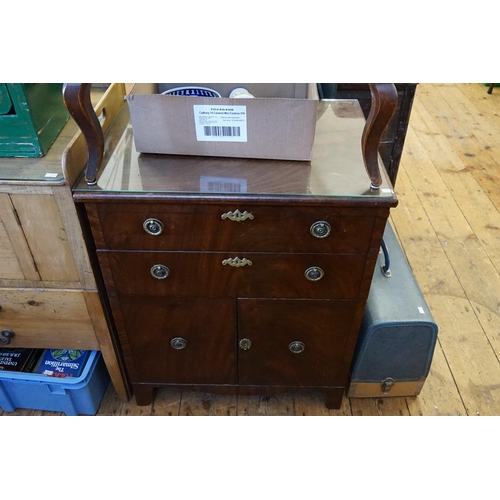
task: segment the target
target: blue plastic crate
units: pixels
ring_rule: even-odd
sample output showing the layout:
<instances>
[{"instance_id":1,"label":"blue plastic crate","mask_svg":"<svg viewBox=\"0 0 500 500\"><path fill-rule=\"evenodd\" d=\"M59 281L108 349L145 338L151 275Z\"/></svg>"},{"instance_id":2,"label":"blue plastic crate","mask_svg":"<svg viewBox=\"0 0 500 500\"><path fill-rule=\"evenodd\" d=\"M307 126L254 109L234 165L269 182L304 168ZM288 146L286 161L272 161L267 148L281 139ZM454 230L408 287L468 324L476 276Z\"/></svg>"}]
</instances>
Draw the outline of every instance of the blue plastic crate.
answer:
<instances>
[{"instance_id":1,"label":"blue plastic crate","mask_svg":"<svg viewBox=\"0 0 500 500\"><path fill-rule=\"evenodd\" d=\"M77 377L55 378L42 375L28 373L0 372L0 406L4 411L12 412L19 408L23 408L48 411L61 412L69 416L83 415L95 415L101 402L110 380L103 358L99 351L92 351L81 376Z\"/></svg>"}]
</instances>

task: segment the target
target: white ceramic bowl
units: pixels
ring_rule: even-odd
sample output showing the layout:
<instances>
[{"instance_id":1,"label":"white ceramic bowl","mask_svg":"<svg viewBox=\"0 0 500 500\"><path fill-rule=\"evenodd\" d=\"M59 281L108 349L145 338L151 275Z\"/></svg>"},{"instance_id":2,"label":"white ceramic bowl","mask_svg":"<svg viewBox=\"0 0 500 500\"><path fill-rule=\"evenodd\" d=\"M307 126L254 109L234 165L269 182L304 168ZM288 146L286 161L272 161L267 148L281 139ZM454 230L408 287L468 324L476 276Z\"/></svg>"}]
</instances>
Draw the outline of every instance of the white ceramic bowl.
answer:
<instances>
[{"instance_id":1,"label":"white ceramic bowl","mask_svg":"<svg viewBox=\"0 0 500 500\"><path fill-rule=\"evenodd\" d=\"M163 95L191 96L194 97L205 97L220 98L221 96L217 91L208 88L195 86L189 86L187 87L179 87L175 88L162 92Z\"/></svg>"}]
</instances>

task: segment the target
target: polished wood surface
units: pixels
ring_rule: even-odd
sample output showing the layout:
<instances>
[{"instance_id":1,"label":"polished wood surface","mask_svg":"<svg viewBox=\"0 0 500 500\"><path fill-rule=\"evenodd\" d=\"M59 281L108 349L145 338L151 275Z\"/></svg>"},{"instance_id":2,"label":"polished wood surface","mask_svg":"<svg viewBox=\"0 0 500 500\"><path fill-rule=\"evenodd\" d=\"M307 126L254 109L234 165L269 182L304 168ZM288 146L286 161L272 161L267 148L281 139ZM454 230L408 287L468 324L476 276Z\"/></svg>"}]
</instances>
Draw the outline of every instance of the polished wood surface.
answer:
<instances>
[{"instance_id":1,"label":"polished wood surface","mask_svg":"<svg viewBox=\"0 0 500 500\"><path fill-rule=\"evenodd\" d=\"M241 384L271 386L343 386L345 382L345 345L355 313L363 306L354 301L238 299L239 315L238 339L248 338L252 341L251 348L239 353L238 375ZM305 345L303 352L296 353L291 351L289 347L294 342L300 342Z\"/></svg>"},{"instance_id":2,"label":"polished wood surface","mask_svg":"<svg viewBox=\"0 0 500 500\"><path fill-rule=\"evenodd\" d=\"M366 125L363 131L362 140L363 159L371 182L371 187L378 189L382 183L382 177L380 173L379 162L379 146L382 136L396 109L397 105L397 93L394 84L370 84L370 89L372 96L372 102Z\"/></svg>"},{"instance_id":3,"label":"polished wood surface","mask_svg":"<svg viewBox=\"0 0 500 500\"><path fill-rule=\"evenodd\" d=\"M240 204L190 204L154 203L128 204L108 203L88 204L88 211L93 220L99 220L102 233L96 234L97 248L137 250L176 250L195 251L201 248L208 251L218 251L230 248L234 251L247 251L341 253L362 254L368 251L373 221L370 210L358 210L336 207L321 208L305 206L294 210L276 205L259 205L242 200ZM319 221L329 222L331 229L331 237L319 239L311 235L311 226ZM149 217L161 221L165 228L160 235L149 235L143 228L143 224ZM221 221L223 215L237 210L251 214L253 218L236 222L227 217Z\"/></svg>"},{"instance_id":4,"label":"polished wood surface","mask_svg":"<svg viewBox=\"0 0 500 500\"><path fill-rule=\"evenodd\" d=\"M346 255L251 252L236 253L229 250L225 252L146 252L104 252L100 251L98 255L105 277L112 277L114 285L121 295L131 295L177 297L230 297L343 298L349 299L366 298L360 291L368 287L362 285L366 255ZM159 264L165 265L171 273L164 279L155 279L151 274L152 267ZM324 276L318 281L309 281L304 274L310 267L320 267L324 272ZM239 257L252 262L240 267L234 267L222 261Z\"/></svg>"},{"instance_id":5,"label":"polished wood surface","mask_svg":"<svg viewBox=\"0 0 500 500\"><path fill-rule=\"evenodd\" d=\"M91 85L90 83L75 84L71 83L65 83L63 87L63 98L68 111L79 127L87 143L87 163L85 169L85 179L87 183L91 184L95 183L96 173L101 164L104 151L104 135L96 113L90 99Z\"/></svg>"},{"instance_id":6,"label":"polished wood surface","mask_svg":"<svg viewBox=\"0 0 500 500\"><path fill-rule=\"evenodd\" d=\"M325 391L327 405L339 407L382 234L390 208L398 204L385 173L380 177L382 189L372 189L364 163L361 138L365 123L356 102L324 102L320 107L312 162L294 162L136 154L126 112L119 113L105 140L110 149L97 175L96 184L91 186L82 178L74 188L74 199L84 204L124 360L138 405L150 405L156 388L164 386L237 394L266 394L298 388ZM150 235L144 230L143 223L150 218L157 218L164 228L160 235ZM313 223L330 223L331 233L323 239L310 234ZM256 339L257 355L238 347L246 333ZM288 346L302 336L309 347L304 355L293 353ZM156 279L151 272L159 264L169 270L164 279ZM178 350L172 343L177 337L187 344ZM319 267L324 274L317 282L314 274ZM311 281L306 274L313 268ZM262 350L266 338L269 348Z\"/></svg>"},{"instance_id":7,"label":"polished wood surface","mask_svg":"<svg viewBox=\"0 0 500 500\"><path fill-rule=\"evenodd\" d=\"M83 177L74 187L74 200L83 201L88 193L92 193L92 199L99 200L100 194L115 193L115 200L123 193L130 199L148 191L147 203L163 193L169 193L169 200L184 200L189 196L195 200L201 192L204 196L204 203L208 204L214 201L228 201L237 200L243 194L248 201L254 195L256 200L275 199L277 195L284 196L296 195L303 200L297 203L322 203L322 197L335 197L338 204L341 197L349 201L346 205L358 204L362 206L368 196L390 205L394 195L391 184L380 160L382 183L379 190L370 190L370 179L365 169L361 138L366 123L357 101L319 101L312 162L273 160L273 168L268 168L269 160L166 155L138 154L135 148L128 110L126 106L122 107L105 138L107 154L103 159L103 165L97 173L97 184L89 186Z\"/></svg>"},{"instance_id":8,"label":"polished wood surface","mask_svg":"<svg viewBox=\"0 0 500 500\"><path fill-rule=\"evenodd\" d=\"M135 296L119 296L123 323L133 355L133 365L136 371L131 371L132 381L161 384L237 384L235 338L236 314L234 301L226 299L177 299L166 301L160 297L145 297ZM173 349L171 341L176 338L182 338L188 343L184 349ZM148 326L143 328L146 317Z\"/></svg>"},{"instance_id":9,"label":"polished wood surface","mask_svg":"<svg viewBox=\"0 0 500 500\"><path fill-rule=\"evenodd\" d=\"M417 86L417 83L395 83L398 97L398 104L393 117L387 126L382 136L379 146L379 152L393 186L396 186L397 176L404 148L405 141L411 114L412 106ZM359 102L365 116L368 117L371 108L372 98L369 88L369 84L357 83L338 83L337 88L336 95L338 99L355 99Z\"/></svg>"},{"instance_id":10,"label":"polished wood surface","mask_svg":"<svg viewBox=\"0 0 500 500\"><path fill-rule=\"evenodd\" d=\"M367 122L363 125L362 144L362 153L364 162L371 181L371 187L378 189L383 182L380 172L378 149L382 133L390 122L397 105L397 94L394 84L371 83L370 88L372 95L372 104ZM97 115L90 101L90 84L82 83L78 84L65 84L63 90L63 97L71 115L79 125L82 132L87 142L88 160L85 170L85 182L91 186L97 183L97 172L101 165L104 146L104 139ZM324 114L325 106L320 106L319 115ZM330 162L334 161L335 156L329 156ZM342 157L338 153L336 157Z\"/></svg>"},{"instance_id":11,"label":"polished wood surface","mask_svg":"<svg viewBox=\"0 0 500 500\"><path fill-rule=\"evenodd\" d=\"M87 166L89 161L88 146L87 139L80 129L73 136L62 153L61 159L64 176L69 186L73 186ZM106 91L106 99L102 99L97 102L93 99L95 114L98 119L103 134L107 133L120 109L124 106L125 85L120 83L113 83Z\"/></svg>"}]
</instances>

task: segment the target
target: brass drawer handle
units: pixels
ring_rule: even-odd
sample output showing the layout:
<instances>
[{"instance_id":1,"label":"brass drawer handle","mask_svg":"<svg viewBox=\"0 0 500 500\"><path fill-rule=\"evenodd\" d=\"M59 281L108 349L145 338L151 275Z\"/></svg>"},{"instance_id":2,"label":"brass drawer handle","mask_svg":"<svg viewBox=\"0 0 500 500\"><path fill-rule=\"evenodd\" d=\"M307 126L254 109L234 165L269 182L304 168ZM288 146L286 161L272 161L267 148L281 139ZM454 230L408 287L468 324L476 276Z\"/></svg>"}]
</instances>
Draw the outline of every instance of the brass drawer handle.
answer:
<instances>
[{"instance_id":1,"label":"brass drawer handle","mask_svg":"<svg viewBox=\"0 0 500 500\"><path fill-rule=\"evenodd\" d=\"M323 278L324 274L324 272L321 268L317 267L310 267L305 271L304 276L310 281L318 281Z\"/></svg>"},{"instance_id":2,"label":"brass drawer handle","mask_svg":"<svg viewBox=\"0 0 500 500\"><path fill-rule=\"evenodd\" d=\"M238 257L234 257L236 258L232 258L224 259L222 262L223 265L229 265L233 267L242 267L246 265L251 266L253 265L252 261L246 258L241 259Z\"/></svg>"},{"instance_id":3,"label":"brass drawer handle","mask_svg":"<svg viewBox=\"0 0 500 500\"><path fill-rule=\"evenodd\" d=\"M146 232L147 233L151 235L156 236L160 235L163 231L164 227L163 223L159 220L154 218L150 218L143 222L143 227Z\"/></svg>"},{"instance_id":4,"label":"brass drawer handle","mask_svg":"<svg viewBox=\"0 0 500 500\"><path fill-rule=\"evenodd\" d=\"M10 330L5 329L1 331L0 338L0 343L4 345L9 345L11 341L12 338L16 336L14 332Z\"/></svg>"},{"instance_id":5,"label":"brass drawer handle","mask_svg":"<svg viewBox=\"0 0 500 500\"><path fill-rule=\"evenodd\" d=\"M187 346L187 342L185 339L178 337L177 338L173 338L170 343L173 348L177 350L179 350L183 349Z\"/></svg>"},{"instance_id":6,"label":"brass drawer handle","mask_svg":"<svg viewBox=\"0 0 500 500\"><path fill-rule=\"evenodd\" d=\"M252 220L254 219L254 215L251 213L246 211L242 212L241 211L237 209L236 211L232 212L228 212L221 215L221 219L226 220L224 219L228 219L232 221L239 222L243 221L247 219Z\"/></svg>"},{"instance_id":7,"label":"brass drawer handle","mask_svg":"<svg viewBox=\"0 0 500 500\"><path fill-rule=\"evenodd\" d=\"M161 264L157 264L159 265L155 265L151 268L150 272L153 277L157 279L164 279L168 277L170 273L170 272L169 268Z\"/></svg>"},{"instance_id":8,"label":"brass drawer handle","mask_svg":"<svg viewBox=\"0 0 500 500\"><path fill-rule=\"evenodd\" d=\"M302 353L305 349L305 345L303 342L299 341L294 341L290 343L288 347L291 352L295 354L299 354Z\"/></svg>"},{"instance_id":9,"label":"brass drawer handle","mask_svg":"<svg viewBox=\"0 0 500 500\"><path fill-rule=\"evenodd\" d=\"M331 230L331 226L328 222L324 221L316 221L310 228L310 232L314 237L319 238L325 238L330 235Z\"/></svg>"},{"instance_id":10,"label":"brass drawer handle","mask_svg":"<svg viewBox=\"0 0 500 500\"><path fill-rule=\"evenodd\" d=\"M247 350L250 349L252 344L250 340L246 338L242 338L239 343L239 347L243 350Z\"/></svg>"}]
</instances>

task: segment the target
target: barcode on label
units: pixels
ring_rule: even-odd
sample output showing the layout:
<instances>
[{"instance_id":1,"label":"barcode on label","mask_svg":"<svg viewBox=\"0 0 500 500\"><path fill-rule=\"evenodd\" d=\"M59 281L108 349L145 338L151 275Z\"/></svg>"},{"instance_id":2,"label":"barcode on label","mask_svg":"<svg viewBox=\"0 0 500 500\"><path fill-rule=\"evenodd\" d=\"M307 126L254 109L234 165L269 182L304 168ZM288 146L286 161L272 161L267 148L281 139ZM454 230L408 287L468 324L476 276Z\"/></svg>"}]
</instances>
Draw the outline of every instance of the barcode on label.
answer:
<instances>
[{"instance_id":1,"label":"barcode on label","mask_svg":"<svg viewBox=\"0 0 500 500\"><path fill-rule=\"evenodd\" d=\"M207 191L216 192L241 192L241 184L237 183L217 182L207 182Z\"/></svg>"},{"instance_id":2,"label":"barcode on label","mask_svg":"<svg viewBox=\"0 0 500 500\"><path fill-rule=\"evenodd\" d=\"M220 137L240 137L241 133L240 127L228 126L204 126L204 135L208 137L213 137L211 136Z\"/></svg>"},{"instance_id":3,"label":"barcode on label","mask_svg":"<svg viewBox=\"0 0 500 500\"><path fill-rule=\"evenodd\" d=\"M247 193L247 180L245 179L225 177L205 176L200 176L200 188L201 192L214 192L237 193Z\"/></svg>"},{"instance_id":4,"label":"barcode on label","mask_svg":"<svg viewBox=\"0 0 500 500\"><path fill-rule=\"evenodd\" d=\"M212 142L232 142L236 143L243 142L247 142L247 111L245 105L218 105L216 103L208 105L193 105L195 131L197 141Z\"/></svg>"}]
</instances>

